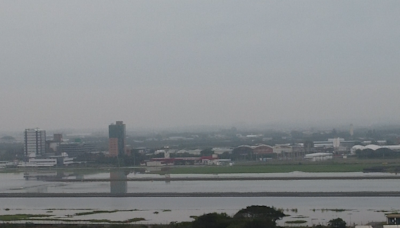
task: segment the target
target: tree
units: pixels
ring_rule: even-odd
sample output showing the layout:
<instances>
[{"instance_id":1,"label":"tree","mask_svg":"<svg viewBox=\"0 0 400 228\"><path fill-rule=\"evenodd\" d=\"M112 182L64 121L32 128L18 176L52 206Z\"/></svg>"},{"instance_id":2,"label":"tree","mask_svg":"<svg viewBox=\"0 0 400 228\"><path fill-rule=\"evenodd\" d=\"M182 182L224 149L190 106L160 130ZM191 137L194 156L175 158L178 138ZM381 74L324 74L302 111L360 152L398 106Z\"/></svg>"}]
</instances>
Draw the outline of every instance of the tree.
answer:
<instances>
[{"instance_id":1,"label":"tree","mask_svg":"<svg viewBox=\"0 0 400 228\"><path fill-rule=\"evenodd\" d=\"M279 211L272 207L263 206L259 206L250 206L246 208L241 210L235 214L233 218L229 216L225 213L211 213L205 214L196 218L192 223L185 222L181 223L171 223L169 227L180 228L276 228L276 220L281 219L285 214Z\"/></svg>"},{"instance_id":2,"label":"tree","mask_svg":"<svg viewBox=\"0 0 400 228\"><path fill-rule=\"evenodd\" d=\"M276 226L276 225L273 221L266 219L254 219L250 220L246 219L243 219L239 220L233 220L229 226L226 228L275 228Z\"/></svg>"},{"instance_id":3,"label":"tree","mask_svg":"<svg viewBox=\"0 0 400 228\"><path fill-rule=\"evenodd\" d=\"M293 130L290 134L293 139L302 139L304 136L302 132Z\"/></svg>"},{"instance_id":4,"label":"tree","mask_svg":"<svg viewBox=\"0 0 400 228\"><path fill-rule=\"evenodd\" d=\"M229 226L231 222L232 218L225 213L220 213L222 214L216 213L208 213L210 214L205 214L201 216L200 216L192 223L192 227L195 228L225 228Z\"/></svg>"},{"instance_id":5,"label":"tree","mask_svg":"<svg viewBox=\"0 0 400 228\"><path fill-rule=\"evenodd\" d=\"M234 216L234 218L238 219L238 218L259 219L269 219L273 221L273 222L277 222L275 221L281 219L286 215L282 212L278 210L277 210L273 207L263 206L257 205L253 205L240 210Z\"/></svg>"},{"instance_id":6,"label":"tree","mask_svg":"<svg viewBox=\"0 0 400 228\"><path fill-rule=\"evenodd\" d=\"M328 222L328 226L332 228L346 228L346 223L343 219L339 218L335 218L337 219L333 219Z\"/></svg>"},{"instance_id":7,"label":"tree","mask_svg":"<svg viewBox=\"0 0 400 228\"><path fill-rule=\"evenodd\" d=\"M208 148L206 149L205 149L200 152L201 156L210 156L214 154L214 150L213 152L212 148Z\"/></svg>"}]
</instances>

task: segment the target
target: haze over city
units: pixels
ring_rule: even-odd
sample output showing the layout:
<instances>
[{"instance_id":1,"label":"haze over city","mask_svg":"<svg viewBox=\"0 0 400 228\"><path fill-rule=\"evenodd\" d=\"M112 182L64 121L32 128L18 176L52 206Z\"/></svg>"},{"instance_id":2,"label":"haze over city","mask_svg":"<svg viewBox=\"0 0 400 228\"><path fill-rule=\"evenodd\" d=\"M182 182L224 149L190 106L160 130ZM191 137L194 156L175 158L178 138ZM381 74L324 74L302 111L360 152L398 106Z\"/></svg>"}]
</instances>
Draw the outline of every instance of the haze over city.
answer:
<instances>
[{"instance_id":1,"label":"haze over city","mask_svg":"<svg viewBox=\"0 0 400 228\"><path fill-rule=\"evenodd\" d=\"M51 129L67 128L76 129L100 129L117 120L123 120L129 128L159 128L206 125L228 126L288 123L310 125L329 123L343 125L398 124L400 120L399 112L400 54L399 1L188 1L10 1L0 1L0 73L1 77L0 90L2 112L0 116L2 130L17 131L32 127Z\"/></svg>"}]
</instances>

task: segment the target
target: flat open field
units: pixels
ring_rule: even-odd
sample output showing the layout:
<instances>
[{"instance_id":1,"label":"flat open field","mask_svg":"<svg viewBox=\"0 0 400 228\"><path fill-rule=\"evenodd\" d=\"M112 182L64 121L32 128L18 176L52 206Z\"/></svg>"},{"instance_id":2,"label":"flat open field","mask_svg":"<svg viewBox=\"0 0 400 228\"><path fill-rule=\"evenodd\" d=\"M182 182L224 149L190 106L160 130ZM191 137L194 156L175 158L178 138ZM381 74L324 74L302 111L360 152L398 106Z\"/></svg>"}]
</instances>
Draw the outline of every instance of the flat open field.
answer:
<instances>
[{"instance_id":1,"label":"flat open field","mask_svg":"<svg viewBox=\"0 0 400 228\"><path fill-rule=\"evenodd\" d=\"M362 172L364 168L370 167L372 165L364 164L303 164L299 165L291 164L284 165L266 164L264 165L245 165L223 166L197 167L174 167L169 170L168 169L168 173L175 174L217 174L240 173L284 173L297 171L304 172Z\"/></svg>"},{"instance_id":2,"label":"flat open field","mask_svg":"<svg viewBox=\"0 0 400 228\"><path fill-rule=\"evenodd\" d=\"M211 166L197 167L193 166L177 167L172 167L166 172L173 174L216 174L239 173L284 173L297 171L302 172L363 172L363 169L378 166L390 167L393 166L400 166L400 160L364 160L356 159L342 160L343 159L326 162L309 162L305 163L301 162L294 163L274 162L246 164L241 164L239 163L232 166Z\"/></svg>"},{"instance_id":3,"label":"flat open field","mask_svg":"<svg viewBox=\"0 0 400 228\"><path fill-rule=\"evenodd\" d=\"M163 171L154 171L151 173L189 174L209 174L262 173L285 173L298 171L301 172L363 172L364 168L379 167L392 167L392 169L397 166L400 171L400 159L363 159L351 158L347 159L335 158L334 160L319 162L312 162L301 160L291 160L287 161L277 160L273 160L266 162L248 162L237 162L232 166L190 166L176 166L158 167ZM82 174L95 174L101 172L108 172L113 169L121 169L129 171L135 169L143 171L149 167L142 166L132 167L115 167L106 166L102 167L62 167L40 168L12 168L0 169L0 173L16 173L41 170L44 171L57 171L72 172Z\"/></svg>"}]
</instances>

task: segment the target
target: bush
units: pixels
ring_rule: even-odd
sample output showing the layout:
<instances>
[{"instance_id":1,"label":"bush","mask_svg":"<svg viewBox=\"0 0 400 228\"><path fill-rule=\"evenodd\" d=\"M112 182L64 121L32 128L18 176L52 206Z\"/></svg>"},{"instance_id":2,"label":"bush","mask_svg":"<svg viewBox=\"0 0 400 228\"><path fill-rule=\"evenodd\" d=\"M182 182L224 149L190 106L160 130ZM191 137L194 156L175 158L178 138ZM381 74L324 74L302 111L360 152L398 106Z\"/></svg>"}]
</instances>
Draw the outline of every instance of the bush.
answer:
<instances>
[{"instance_id":1,"label":"bush","mask_svg":"<svg viewBox=\"0 0 400 228\"><path fill-rule=\"evenodd\" d=\"M333 219L328 222L328 226L332 228L346 228L346 223L343 219L339 218L335 218L337 219Z\"/></svg>"},{"instance_id":2,"label":"bush","mask_svg":"<svg viewBox=\"0 0 400 228\"><path fill-rule=\"evenodd\" d=\"M219 213L208 213L210 214L205 214L201 216L200 216L193 222L192 227L195 228L224 228L228 227L231 222L232 218L230 217L225 213L217 214Z\"/></svg>"},{"instance_id":3,"label":"bush","mask_svg":"<svg viewBox=\"0 0 400 228\"><path fill-rule=\"evenodd\" d=\"M269 219L273 221L274 222L277 220L281 219L286 215L282 212L278 210L277 210L273 207L255 205L254 206L250 206L244 209L242 209L234 215L234 218L245 218L254 219L258 218L263 219Z\"/></svg>"}]
</instances>

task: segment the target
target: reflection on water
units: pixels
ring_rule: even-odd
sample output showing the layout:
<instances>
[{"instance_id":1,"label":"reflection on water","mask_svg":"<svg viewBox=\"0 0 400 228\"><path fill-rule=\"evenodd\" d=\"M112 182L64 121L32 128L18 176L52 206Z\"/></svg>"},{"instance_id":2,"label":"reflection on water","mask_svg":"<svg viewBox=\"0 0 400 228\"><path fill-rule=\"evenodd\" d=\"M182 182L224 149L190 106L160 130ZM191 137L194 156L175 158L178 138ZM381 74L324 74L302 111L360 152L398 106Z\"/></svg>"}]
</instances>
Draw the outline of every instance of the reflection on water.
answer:
<instances>
[{"instance_id":1,"label":"reflection on water","mask_svg":"<svg viewBox=\"0 0 400 228\"><path fill-rule=\"evenodd\" d=\"M73 172L68 172L60 170L53 171L39 170L37 171L30 171L24 172L24 176L25 180L60 180L64 178L74 177L78 176Z\"/></svg>"},{"instance_id":2,"label":"reflection on water","mask_svg":"<svg viewBox=\"0 0 400 228\"><path fill-rule=\"evenodd\" d=\"M154 193L165 192L169 193L174 192L178 193L207 192L325 192L390 191L398 191L398 180L382 179L373 180L369 179L347 180L277 180L259 181L255 180L237 181L170 181L170 177L209 177L218 178L218 176L242 177L261 176L338 176L378 176L390 174L339 173L299 173L301 172L274 174L222 174L217 176L213 175L185 174L187 175L171 174L166 174L163 176L156 174L150 174L136 170L111 169L113 170L100 170L96 172L81 171L39 170L22 173L4 173L0 174L0 192L5 193L108 193L116 194L131 193ZM164 177L166 181L128 181L128 179L139 179L144 178L148 179L153 177L156 178ZM83 181L66 182L60 181L64 179L74 179L78 180L91 179L104 179L104 181L87 182Z\"/></svg>"},{"instance_id":3,"label":"reflection on water","mask_svg":"<svg viewBox=\"0 0 400 228\"><path fill-rule=\"evenodd\" d=\"M111 170L110 173L110 193L113 194L120 194L127 193L127 176L129 173L129 171L119 170Z\"/></svg>"},{"instance_id":4,"label":"reflection on water","mask_svg":"<svg viewBox=\"0 0 400 228\"><path fill-rule=\"evenodd\" d=\"M26 192L29 193L48 193L48 187L43 185L39 185L41 186L32 186L28 188L26 188Z\"/></svg>"},{"instance_id":5,"label":"reflection on water","mask_svg":"<svg viewBox=\"0 0 400 228\"><path fill-rule=\"evenodd\" d=\"M399 210L398 197L316 197L310 198L304 197L235 197L193 198L189 197L165 198L126 198L1 198L1 208L11 208L10 213L0 209L0 214L14 213L17 208L19 213L46 213L48 208L58 208L71 210L84 208L110 210L123 210L138 209L138 211L130 212L120 212L109 214L99 214L100 219L115 219L124 220L134 217L143 217L147 219L142 223L168 223L172 221L191 221L190 216L211 212L225 212L231 215L235 213L240 209L252 205L266 205L284 209L289 216L280 221L280 225L287 225L284 221L306 220L308 225L326 224L332 218L341 217L349 224L364 224L370 221L385 221L384 211ZM161 175L140 173L131 170L127 171L115 169L105 172L79 174L75 172L55 171L35 171L23 173L0 173L0 192L25 193L72 193L97 192L117 194L136 192L140 193L149 192L259 192L263 191L294 192L302 192L364 191L398 191L398 181L385 179L375 180L362 179L358 180L300 180L242 181L174 181L168 182L170 175L165 175L166 182L156 181L127 181L128 178L140 178L159 177ZM387 174L339 173L322 173L314 174L297 172L284 174L231 174L231 176L360 176L387 175ZM59 178L66 179L85 179L102 178L111 180L100 182L73 182L47 181L44 177L55 180ZM59 210L60 215L76 213L66 210ZM212 176L210 175L185 175L187 176ZM172 175L179 178L184 175ZM331 209L346 209L336 211ZM172 211L162 212L167 209ZM228 174L218 176L230 176ZM95 217L87 217L91 219Z\"/></svg>"}]
</instances>

